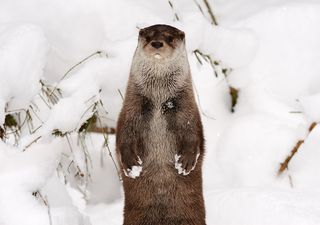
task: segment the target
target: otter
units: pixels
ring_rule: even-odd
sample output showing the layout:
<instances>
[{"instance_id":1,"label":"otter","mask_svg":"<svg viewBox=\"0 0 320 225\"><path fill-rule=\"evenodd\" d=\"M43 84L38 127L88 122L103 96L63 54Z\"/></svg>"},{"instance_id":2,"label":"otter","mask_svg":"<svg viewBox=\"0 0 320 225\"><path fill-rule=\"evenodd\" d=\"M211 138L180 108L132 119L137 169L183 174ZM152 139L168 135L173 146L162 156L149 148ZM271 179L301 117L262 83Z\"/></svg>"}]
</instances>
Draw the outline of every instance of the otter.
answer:
<instances>
[{"instance_id":1,"label":"otter","mask_svg":"<svg viewBox=\"0 0 320 225\"><path fill-rule=\"evenodd\" d=\"M139 30L138 45L134 55L122 109L118 119L116 133L116 149L119 163L122 170L123 185L125 198L124 213L124 225L205 225L205 209L202 188L202 165L204 153L204 141L202 123L194 95L190 70L185 47L185 36L184 32L174 27L167 25L158 24Z\"/></svg>"}]
</instances>

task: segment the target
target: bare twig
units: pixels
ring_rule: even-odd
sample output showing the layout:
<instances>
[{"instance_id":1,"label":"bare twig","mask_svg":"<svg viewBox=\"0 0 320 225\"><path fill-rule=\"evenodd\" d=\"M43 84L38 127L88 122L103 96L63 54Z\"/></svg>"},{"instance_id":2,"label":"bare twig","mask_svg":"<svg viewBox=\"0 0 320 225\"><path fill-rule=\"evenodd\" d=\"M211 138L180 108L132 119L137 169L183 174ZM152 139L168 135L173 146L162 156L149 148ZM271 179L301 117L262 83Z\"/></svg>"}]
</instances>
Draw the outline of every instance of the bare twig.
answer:
<instances>
[{"instance_id":1,"label":"bare twig","mask_svg":"<svg viewBox=\"0 0 320 225\"><path fill-rule=\"evenodd\" d=\"M281 175L284 170L288 169L288 165L291 160L295 154L296 154L300 147L305 141L305 140L307 137L303 140L303 139L297 141L296 145L294 147L291 151L291 153L281 164L280 162L280 167L278 171L278 175ZM310 134L312 130L316 127L317 123L315 122L313 122L309 127L308 131L308 135Z\"/></svg>"},{"instance_id":2,"label":"bare twig","mask_svg":"<svg viewBox=\"0 0 320 225\"><path fill-rule=\"evenodd\" d=\"M278 174L281 174L284 170L288 168L288 165L293 156L295 155L299 148L304 142L304 140L299 140L291 151L291 153L285 160L285 161L280 164L280 168L279 169Z\"/></svg>"},{"instance_id":3,"label":"bare twig","mask_svg":"<svg viewBox=\"0 0 320 225\"><path fill-rule=\"evenodd\" d=\"M114 134L116 133L116 131L114 127L97 127L96 125L92 125L90 129L88 130L89 132L98 133Z\"/></svg>"}]
</instances>

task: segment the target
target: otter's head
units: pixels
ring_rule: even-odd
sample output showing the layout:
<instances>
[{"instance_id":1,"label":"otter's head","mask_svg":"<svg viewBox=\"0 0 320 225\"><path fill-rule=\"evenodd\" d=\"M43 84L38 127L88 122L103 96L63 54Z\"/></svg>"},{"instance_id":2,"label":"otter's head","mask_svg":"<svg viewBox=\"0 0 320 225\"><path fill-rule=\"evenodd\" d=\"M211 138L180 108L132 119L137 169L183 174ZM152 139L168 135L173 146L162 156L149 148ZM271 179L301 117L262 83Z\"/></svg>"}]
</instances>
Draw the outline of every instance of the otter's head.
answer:
<instances>
[{"instance_id":1,"label":"otter's head","mask_svg":"<svg viewBox=\"0 0 320 225\"><path fill-rule=\"evenodd\" d=\"M156 62L161 62L173 59L182 54L185 50L185 36L184 32L174 27L167 25L157 24L140 30L139 35L139 41L138 48L145 58L149 59Z\"/></svg>"}]
</instances>

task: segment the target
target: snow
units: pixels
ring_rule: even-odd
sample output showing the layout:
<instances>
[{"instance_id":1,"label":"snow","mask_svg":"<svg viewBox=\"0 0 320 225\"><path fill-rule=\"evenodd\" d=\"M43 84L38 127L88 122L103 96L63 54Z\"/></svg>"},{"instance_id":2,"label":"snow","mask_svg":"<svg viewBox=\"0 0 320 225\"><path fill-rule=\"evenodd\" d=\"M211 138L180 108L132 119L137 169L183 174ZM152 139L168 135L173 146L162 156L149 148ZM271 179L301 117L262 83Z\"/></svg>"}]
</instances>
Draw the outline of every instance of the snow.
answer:
<instances>
[{"instance_id":1,"label":"snow","mask_svg":"<svg viewBox=\"0 0 320 225\"><path fill-rule=\"evenodd\" d=\"M181 155L179 155L175 154L175 167L178 171L178 174L188 175L190 173L185 172L187 171L182 168L182 163L179 163L179 159L181 158Z\"/></svg>"},{"instance_id":2,"label":"snow","mask_svg":"<svg viewBox=\"0 0 320 225\"><path fill-rule=\"evenodd\" d=\"M294 106L298 98L305 95L311 94L316 92L319 85L320 79L318 72L319 68L318 60L320 53L314 50L319 48L318 36L320 35L320 30L317 25L320 19L318 12L319 10L319 4L289 4L288 5L274 8L269 8L252 17L240 22L238 26L253 30L260 43L257 51L256 56L248 66L231 74L230 82L238 87L253 86L249 84L259 85L258 88L267 93L271 97L281 102L282 101ZM303 18L302 20L297 19L297 15Z\"/></svg>"},{"instance_id":3,"label":"snow","mask_svg":"<svg viewBox=\"0 0 320 225\"><path fill-rule=\"evenodd\" d=\"M139 177L143 167L141 166L132 166L132 168L130 169L124 170L125 175L128 177L135 179L137 177Z\"/></svg>"},{"instance_id":4,"label":"snow","mask_svg":"<svg viewBox=\"0 0 320 225\"><path fill-rule=\"evenodd\" d=\"M246 225L244 224L250 225L259 224L263 225L276 224L294 224L292 225L305 224L312 225L319 224L320 220L319 212L320 208L318 203L319 199L319 194L318 190L308 191L282 189L252 188L242 188L238 189L220 190L218 189L207 193L206 204L210 209L210 213L207 214L207 221L212 221L212 223L228 225Z\"/></svg>"},{"instance_id":5,"label":"snow","mask_svg":"<svg viewBox=\"0 0 320 225\"><path fill-rule=\"evenodd\" d=\"M301 104L303 111L311 120L316 121L320 121L320 116L319 118L320 112L320 107L319 109L320 103L320 93L316 93L316 94L300 97L299 100L301 103Z\"/></svg>"},{"instance_id":6,"label":"snow","mask_svg":"<svg viewBox=\"0 0 320 225\"><path fill-rule=\"evenodd\" d=\"M292 161L290 168L291 173L294 174L293 178L293 182L295 183L297 188L308 188L312 187L317 188L320 186L320 181L318 177L314 175L314 171L317 171L317 168L320 156L317 150L319 148L319 144L318 139L319 141L320 130L318 126L313 129L308 138L305 142L301 147L297 156Z\"/></svg>"},{"instance_id":7,"label":"snow","mask_svg":"<svg viewBox=\"0 0 320 225\"><path fill-rule=\"evenodd\" d=\"M129 168L125 170L125 169L123 170L125 175L128 177L135 179L135 178L139 177L142 171L143 167L141 166L143 162L142 161L140 157L138 155L138 162L139 166L132 166L131 170L130 168Z\"/></svg>"},{"instance_id":8,"label":"snow","mask_svg":"<svg viewBox=\"0 0 320 225\"><path fill-rule=\"evenodd\" d=\"M182 168L182 163L179 162L179 160L181 157L181 155L179 155L175 154L174 159L175 157L175 167L178 171L178 174L182 174L182 175L186 176L190 174L190 172L194 170L197 164L198 156L199 158L200 154L197 154L196 159L195 165L192 167L190 171L186 171L186 169Z\"/></svg>"},{"instance_id":9,"label":"snow","mask_svg":"<svg viewBox=\"0 0 320 225\"><path fill-rule=\"evenodd\" d=\"M222 65L226 67L236 68L244 66L250 62L256 54L257 46L258 44L254 33L248 29L241 29L218 27L213 27L207 23L207 25L204 29L205 31L203 35L203 43L199 47L200 50L208 54L210 54L221 61Z\"/></svg>"},{"instance_id":10,"label":"snow","mask_svg":"<svg viewBox=\"0 0 320 225\"><path fill-rule=\"evenodd\" d=\"M49 224L49 220L47 210L32 195L32 193L40 189L52 175L59 161L60 151L59 140L56 140L49 145L45 143L36 145L31 147L25 152L20 152L16 149L8 147L5 143L1 143L1 149L0 182L0 206L1 210L0 219L0 224L20 224L24 225L31 224Z\"/></svg>"},{"instance_id":11,"label":"snow","mask_svg":"<svg viewBox=\"0 0 320 225\"><path fill-rule=\"evenodd\" d=\"M46 61L46 56L48 49L46 38L41 29L34 25L27 24L15 27L6 27L5 29L1 29L0 34L0 83L1 87L0 90L0 112L2 112L0 116L0 123L3 124L4 120L4 113L5 103L11 102L10 103L7 110L27 108L32 99L40 90L40 85L39 81L42 76ZM22 98L18 97L20 96L25 96Z\"/></svg>"},{"instance_id":12,"label":"snow","mask_svg":"<svg viewBox=\"0 0 320 225\"><path fill-rule=\"evenodd\" d=\"M297 134L297 128L292 128L282 121L271 116L260 114L251 114L234 119L231 124L222 135L216 150L216 162L221 168L225 177L225 182L228 187L244 187L261 186L265 187L282 186L287 187L288 183L287 179L277 179L276 176L279 164L286 156L294 146L295 142L299 139L299 134Z\"/></svg>"},{"instance_id":13,"label":"snow","mask_svg":"<svg viewBox=\"0 0 320 225\"><path fill-rule=\"evenodd\" d=\"M173 11L167 1L138 0L134 2L123 0L66 1L60 0L54 1L32 0L25 2L14 0L2 0L0 6L0 126L6 129L6 136L0 143L0 225L26 224L39 225L83 225L122 224L123 196L115 154L115 135L94 134L79 130L87 120L96 116L103 126L114 127L121 107L139 28L158 23L166 23L182 29L186 34L186 44L196 98L201 113L206 142L203 170L203 182L208 224L238 225L259 224L302 224L311 225L320 223L319 145L320 129L317 125L312 131L308 132L309 124L320 121L320 65L318 61L320 57L320 3L315 0L298 1L294 0L221 0L209 1L220 25L213 26L202 1L172 0ZM282 174L278 174L279 166L291 152L299 140L304 141ZM232 114L229 85L239 90L239 98ZM7 114L14 116L22 128L3 126ZM133 178L140 176L144 166L140 160L140 166L135 166L126 174ZM49 102L40 81L58 96L55 102ZM220 64L211 65L207 58L194 54L196 49ZM177 173L186 175L175 155ZM221 70L230 68L226 78ZM197 3L203 10L202 14Z\"/></svg>"}]
</instances>

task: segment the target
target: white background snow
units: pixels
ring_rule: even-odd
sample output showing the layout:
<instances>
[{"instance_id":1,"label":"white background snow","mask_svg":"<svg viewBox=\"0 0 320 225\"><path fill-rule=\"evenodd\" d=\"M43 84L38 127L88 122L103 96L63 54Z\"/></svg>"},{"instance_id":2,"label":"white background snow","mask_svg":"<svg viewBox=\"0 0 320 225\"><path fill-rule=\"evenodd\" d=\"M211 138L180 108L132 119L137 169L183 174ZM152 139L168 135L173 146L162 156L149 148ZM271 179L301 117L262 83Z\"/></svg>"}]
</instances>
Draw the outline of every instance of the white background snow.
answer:
<instances>
[{"instance_id":1,"label":"white background snow","mask_svg":"<svg viewBox=\"0 0 320 225\"><path fill-rule=\"evenodd\" d=\"M78 132L84 123L94 115L98 116L97 124L114 127L121 106L133 54L137 41L138 29L157 23L171 24L185 31L190 64L199 107L201 111L206 140L206 151L203 176L208 225L271 225L275 224L306 225L320 225L320 129L317 125L309 135L308 128L312 122L320 122L320 2L316 0L209 0L218 22L218 27L210 24L210 17L202 0L171 0L172 8L167 0L91 0L54 0L0 0L0 126L2 127L8 114L20 119L21 130L7 126L5 138L0 141L0 225L122 225L123 194L115 166L109 153L114 154L114 136ZM287 170L278 176L278 168L301 138L306 140L290 162ZM232 114L229 85L239 90L238 101ZM198 50L220 63L215 66L216 74L209 62L200 56L196 57L194 50ZM222 67L231 69L227 77L221 72ZM75 65L92 54L92 56L66 74ZM60 135L51 135L58 131Z\"/></svg>"}]
</instances>

